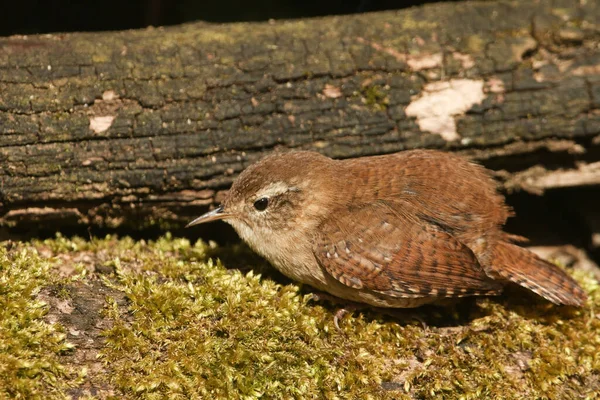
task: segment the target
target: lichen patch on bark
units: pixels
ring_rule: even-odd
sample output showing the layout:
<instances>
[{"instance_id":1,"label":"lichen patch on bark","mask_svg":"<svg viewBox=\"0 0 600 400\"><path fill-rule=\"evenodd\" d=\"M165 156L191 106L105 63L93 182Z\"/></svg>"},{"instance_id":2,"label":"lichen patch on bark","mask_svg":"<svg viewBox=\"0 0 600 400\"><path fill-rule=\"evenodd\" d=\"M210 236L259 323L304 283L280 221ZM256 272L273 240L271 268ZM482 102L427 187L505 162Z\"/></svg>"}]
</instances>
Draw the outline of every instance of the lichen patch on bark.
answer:
<instances>
[{"instance_id":1,"label":"lichen patch on bark","mask_svg":"<svg viewBox=\"0 0 600 400\"><path fill-rule=\"evenodd\" d=\"M417 123L422 131L438 134L447 141L452 141L460 138L454 117L463 114L475 104L480 104L486 96L483 90L484 82L481 80L455 79L450 81L440 82L436 82L425 85L424 89L421 95L412 101L405 110L407 115L417 119Z\"/></svg>"},{"instance_id":2,"label":"lichen patch on bark","mask_svg":"<svg viewBox=\"0 0 600 400\"><path fill-rule=\"evenodd\" d=\"M441 53L436 53L434 54L422 54L408 57L407 62L410 68L415 71L419 71L439 67L442 65L443 57Z\"/></svg>"},{"instance_id":3,"label":"lichen patch on bark","mask_svg":"<svg viewBox=\"0 0 600 400\"><path fill-rule=\"evenodd\" d=\"M95 116L90 119L90 126L89 124L90 129L96 133L100 133L104 132L108 130L112 124L116 116Z\"/></svg>"},{"instance_id":4,"label":"lichen patch on bark","mask_svg":"<svg viewBox=\"0 0 600 400\"><path fill-rule=\"evenodd\" d=\"M452 55L454 59L460 62L463 69L469 69L474 67L475 65L475 61L471 55L458 52L456 52L452 54Z\"/></svg>"}]
</instances>

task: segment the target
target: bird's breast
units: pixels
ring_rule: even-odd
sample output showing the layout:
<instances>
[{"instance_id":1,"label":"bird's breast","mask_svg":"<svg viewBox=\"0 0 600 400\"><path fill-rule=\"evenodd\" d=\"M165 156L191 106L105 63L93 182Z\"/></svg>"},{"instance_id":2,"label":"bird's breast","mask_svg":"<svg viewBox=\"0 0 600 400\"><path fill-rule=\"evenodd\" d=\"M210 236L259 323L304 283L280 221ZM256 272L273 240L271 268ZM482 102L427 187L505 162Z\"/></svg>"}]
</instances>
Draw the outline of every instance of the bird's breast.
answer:
<instances>
[{"instance_id":1,"label":"bird's breast","mask_svg":"<svg viewBox=\"0 0 600 400\"><path fill-rule=\"evenodd\" d=\"M284 232L275 233L267 230L263 232L256 229L250 229L245 223L237 223L232 221L231 224L243 240L256 252L263 257L282 273L288 277L294 280L317 287L322 288L326 281L323 270L319 265L312 250L312 245L307 235L297 230L288 230Z\"/></svg>"}]
</instances>

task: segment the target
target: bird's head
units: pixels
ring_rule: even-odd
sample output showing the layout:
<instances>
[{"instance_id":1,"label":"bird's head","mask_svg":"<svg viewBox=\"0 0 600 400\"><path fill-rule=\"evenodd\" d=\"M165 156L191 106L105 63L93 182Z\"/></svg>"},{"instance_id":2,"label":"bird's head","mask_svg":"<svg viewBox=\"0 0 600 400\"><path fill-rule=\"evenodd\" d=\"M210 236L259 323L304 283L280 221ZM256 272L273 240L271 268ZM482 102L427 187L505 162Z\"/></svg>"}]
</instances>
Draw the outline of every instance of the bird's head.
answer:
<instances>
[{"instance_id":1,"label":"bird's head","mask_svg":"<svg viewBox=\"0 0 600 400\"><path fill-rule=\"evenodd\" d=\"M236 179L221 205L190 222L187 226L218 220L223 220L232 225L242 238L251 244L266 240L275 235L280 235L293 230L303 230L305 224L312 225L324 212L322 208L331 196L326 181L327 172L334 161L314 152L289 152L269 156L247 168Z\"/></svg>"}]
</instances>

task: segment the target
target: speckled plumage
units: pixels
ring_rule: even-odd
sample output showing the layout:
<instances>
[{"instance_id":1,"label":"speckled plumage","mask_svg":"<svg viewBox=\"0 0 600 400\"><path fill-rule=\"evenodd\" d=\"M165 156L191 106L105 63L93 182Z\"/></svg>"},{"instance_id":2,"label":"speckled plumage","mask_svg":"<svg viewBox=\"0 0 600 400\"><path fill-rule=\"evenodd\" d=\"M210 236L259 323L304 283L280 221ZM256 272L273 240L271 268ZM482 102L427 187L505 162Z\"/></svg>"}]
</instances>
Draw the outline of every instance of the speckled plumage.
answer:
<instances>
[{"instance_id":1,"label":"speckled plumage","mask_svg":"<svg viewBox=\"0 0 600 400\"><path fill-rule=\"evenodd\" d=\"M454 154L427 150L413 150L390 155L344 160L333 160L313 152L294 152L272 155L246 169L234 183L217 216L199 217L193 224L220 218L231 224L245 241L287 276L342 298L382 307L413 307L446 298L499 294L508 282L514 282L557 304L582 305L587 296L575 281L560 269L511 242L517 238L501 231L510 212L485 169ZM253 205L258 198L268 198L268 208L259 211Z\"/></svg>"}]
</instances>

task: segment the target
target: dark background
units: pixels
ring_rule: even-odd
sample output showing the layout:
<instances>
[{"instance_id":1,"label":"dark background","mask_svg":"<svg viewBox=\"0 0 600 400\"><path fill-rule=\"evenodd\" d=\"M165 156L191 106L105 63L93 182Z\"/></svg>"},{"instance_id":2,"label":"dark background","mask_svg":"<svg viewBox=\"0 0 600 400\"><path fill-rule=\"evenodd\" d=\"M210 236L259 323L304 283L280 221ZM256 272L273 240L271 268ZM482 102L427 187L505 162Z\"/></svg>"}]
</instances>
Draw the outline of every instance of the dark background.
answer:
<instances>
[{"instance_id":1,"label":"dark background","mask_svg":"<svg viewBox=\"0 0 600 400\"><path fill-rule=\"evenodd\" d=\"M28 34L58 32L118 30L142 28L150 25L155 26L173 25L198 20L213 22L258 21L356 13L405 8L431 2L422 0L241 0L98 0L91 1L47 0L0 0L0 36L7 36L15 34Z\"/></svg>"}]
</instances>

